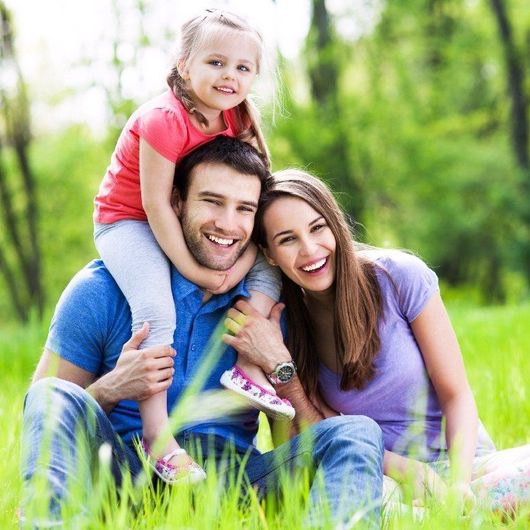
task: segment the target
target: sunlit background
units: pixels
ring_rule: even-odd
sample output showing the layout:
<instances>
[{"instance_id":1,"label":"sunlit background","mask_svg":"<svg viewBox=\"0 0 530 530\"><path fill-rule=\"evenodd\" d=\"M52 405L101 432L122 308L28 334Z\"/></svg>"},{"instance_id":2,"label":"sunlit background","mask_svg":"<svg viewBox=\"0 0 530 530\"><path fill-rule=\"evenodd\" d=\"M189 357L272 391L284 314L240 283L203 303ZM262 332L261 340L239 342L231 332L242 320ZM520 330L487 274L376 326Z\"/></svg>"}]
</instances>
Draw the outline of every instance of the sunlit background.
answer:
<instances>
[{"instance_id":1,"label":"sunlit background","mask_svg":"<svg viewBox=\"0 0 530 530\"><path fill-rule=\"evenodd\" d=\"M423 257L440 276L446 297L472 303L519 303L528 300L530 272L530 191L528 103L530 86L530 5L527 0L285 0L224 1L116 0L69 1L0 0L4 29L0 58L0 322L24 320L51 310L69 278L96 254L92 241L92 202L121 128L136 107L166 88L165 80L182 22L205 7L225 8L244 15L263 32L269 61L252 92L262 111L262 123L276 170L290 165L305 167L330 183L347 213L356 221L356 237L378 246L408 248Z\"/></svg>"}]
</instances>

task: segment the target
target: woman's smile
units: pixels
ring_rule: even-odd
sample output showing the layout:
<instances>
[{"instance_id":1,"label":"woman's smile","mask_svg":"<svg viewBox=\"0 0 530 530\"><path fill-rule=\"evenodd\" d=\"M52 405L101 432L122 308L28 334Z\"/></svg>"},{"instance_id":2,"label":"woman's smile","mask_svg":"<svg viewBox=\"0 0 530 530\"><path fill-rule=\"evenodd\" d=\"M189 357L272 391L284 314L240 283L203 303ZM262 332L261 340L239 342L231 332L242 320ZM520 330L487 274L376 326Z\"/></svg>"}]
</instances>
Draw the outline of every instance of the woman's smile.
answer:
<instances>
[{"instance_id":1,"label":"woman's smile","mask_svg":"<svg viewBox=\"0 0 530 530\"><path fill-rule=\"evenodd\" d=\"M323 216L302 199L291 197L283 197L274 201L267 210L264 216L264 224L267 236L267 247L265 251L269 259L280 267L286 276L299 285L308 292L323 293L332 287L335 279L335 254L336 242L332 232Z\"/></svg>"}]
</instances>

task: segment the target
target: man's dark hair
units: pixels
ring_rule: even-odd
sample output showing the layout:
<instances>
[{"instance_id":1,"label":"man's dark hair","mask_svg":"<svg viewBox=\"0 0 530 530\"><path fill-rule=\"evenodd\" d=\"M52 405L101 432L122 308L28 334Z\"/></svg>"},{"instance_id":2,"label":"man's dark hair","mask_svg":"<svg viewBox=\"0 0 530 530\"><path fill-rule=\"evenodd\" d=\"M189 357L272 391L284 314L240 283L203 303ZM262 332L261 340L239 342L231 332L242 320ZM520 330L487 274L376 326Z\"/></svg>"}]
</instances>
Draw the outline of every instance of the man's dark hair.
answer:
<instances>
[{"instance_id":1,"label":"man's dark hair","mask_svg":"<svg viewBox=\"0 0 530 530\"><path fill-rule=\"evenodd\" d=\"M209 164L214 163L227 165L240 173L258 177L261 183L262 192L271 177L267 164L257 150L247 143L234 138L223 136L218 136L213 140L202 145L185 156L175 169L174 185L182 200L186 200L190 184L190 177L194 168L200 164Z\"/></svg>"}]
</instances>

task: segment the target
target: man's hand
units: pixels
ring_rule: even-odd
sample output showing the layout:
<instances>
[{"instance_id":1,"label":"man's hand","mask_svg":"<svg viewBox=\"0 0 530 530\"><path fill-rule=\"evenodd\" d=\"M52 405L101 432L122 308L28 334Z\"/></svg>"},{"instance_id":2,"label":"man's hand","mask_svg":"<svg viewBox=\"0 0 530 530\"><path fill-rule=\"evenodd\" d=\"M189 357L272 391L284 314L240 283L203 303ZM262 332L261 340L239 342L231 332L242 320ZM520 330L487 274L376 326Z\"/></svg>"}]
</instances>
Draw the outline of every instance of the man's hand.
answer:
<instances>
[{"instance_id":1,"label":"man's hand","mask_svg":"<svg viewBox=\"0 0 530 530\"><path fill-rule=\"evenodd\" d=\"M274 306L268 319L263 316L248 302L240 299L228 312L224 325L231 334L223 334L223 341L237 350L247 361L261 367L265 373L271 373L279 363L290 361L291 356L284 343L280 325L280 318L284 305L279 303Z\"/></svg>"},{"instance_id":2,"label":"man's hand","mask_svg":"<svg viewBox=\"0 0 530 530\"><path fill-rule=\"evenodd\" d=\"M156 346L144 349L138 349L149 333L149 325L145 322L141 329L133 333L132 337L124 345L120 356L114 369L103 376L87 388L87 389L108 413L119 401L126 399L137 401L142 401L157 393L168 389L171 384L174 371L173 364L173 358L176 354L175 350L169 346Z\"/></svg>"}]
</instances>

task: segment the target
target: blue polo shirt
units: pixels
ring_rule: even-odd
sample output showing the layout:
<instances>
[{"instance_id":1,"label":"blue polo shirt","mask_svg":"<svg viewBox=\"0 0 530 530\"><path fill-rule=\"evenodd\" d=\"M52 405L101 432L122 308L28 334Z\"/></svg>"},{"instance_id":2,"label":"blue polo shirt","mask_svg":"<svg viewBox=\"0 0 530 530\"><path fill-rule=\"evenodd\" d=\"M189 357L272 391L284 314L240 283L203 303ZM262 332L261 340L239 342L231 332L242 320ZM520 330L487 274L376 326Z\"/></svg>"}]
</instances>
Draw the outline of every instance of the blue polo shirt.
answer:
<instances>
[{"instance_id":1,"label":"blue polo shirt","mask_svg":"<svg viewBox=\"0 0 530 530\"><path fill-rule=\"evenodd\" d=\"M91 262L76 274L64 291L56 307L45 346L64 359L99 377L114 368L124 344L131 337L131 317L129 307L122 293L101 260ZM234 304L237 297L249 295L243 281L227 293L211 297L206 303L202 303L203 291L187 280L172 267L172 291L176 306L177 322L173 346L176 350L174 379L168 391L168 410L171 410L191 381L204 360L208 343L218 324L224 319L226 311ZM251 410L241 414L219 417L203 422L184 426L180 432L211 433L233 440L236 446L244 450L254 442L258 424L256 410ZM137 402L123 400L113 409L109 417L117 433L129 444L135 435L141 435L141 420ZM217 390L222 388L219 382L221 374L235 364L236 354L233 349L222 345L201 389L206 390Z\"/></svg>"}]
</instances>

